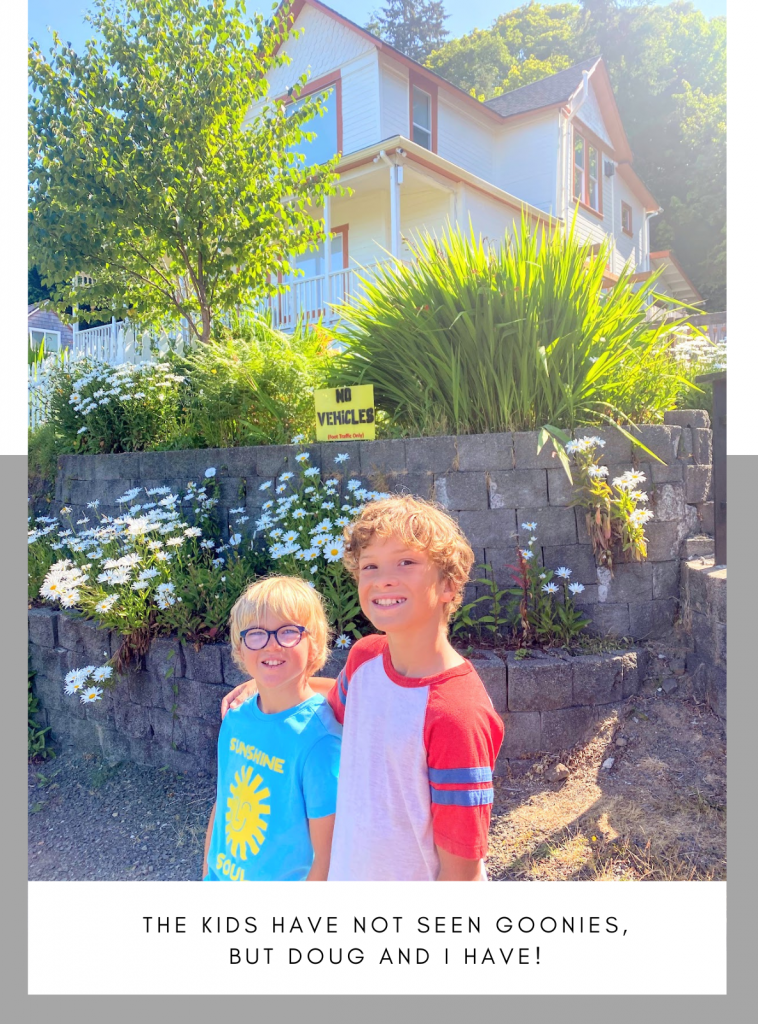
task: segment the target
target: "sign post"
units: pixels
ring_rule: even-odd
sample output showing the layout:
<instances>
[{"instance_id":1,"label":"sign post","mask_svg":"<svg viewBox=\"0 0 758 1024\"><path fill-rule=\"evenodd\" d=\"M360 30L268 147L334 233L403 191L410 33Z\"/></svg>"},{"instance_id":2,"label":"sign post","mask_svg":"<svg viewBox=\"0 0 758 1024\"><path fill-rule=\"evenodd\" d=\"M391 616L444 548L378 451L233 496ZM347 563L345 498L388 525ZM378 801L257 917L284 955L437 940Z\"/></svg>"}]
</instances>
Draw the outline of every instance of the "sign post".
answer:
<instances>
[{"instance_id":1,"label":"sign post","mask_svg":"<svg viewBox=\"0 0 758 1024\"><path fill-rule=\"evenodd\" d=\"M320 389L315 391L316 431L316 441L375 440L375 414L373 385L359 385L350 387Z\"/></svg>"}]
</instances>

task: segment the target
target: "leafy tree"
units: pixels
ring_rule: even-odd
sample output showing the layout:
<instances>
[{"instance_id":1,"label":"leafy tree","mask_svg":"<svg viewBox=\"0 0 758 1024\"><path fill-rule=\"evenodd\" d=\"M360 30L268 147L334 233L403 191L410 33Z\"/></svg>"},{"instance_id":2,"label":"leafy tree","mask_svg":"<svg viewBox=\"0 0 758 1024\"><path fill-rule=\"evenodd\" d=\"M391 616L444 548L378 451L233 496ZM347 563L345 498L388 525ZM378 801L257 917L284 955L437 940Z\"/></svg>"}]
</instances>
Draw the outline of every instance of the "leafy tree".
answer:
<instances>
[{"instance_id":1,"label":"leafy tree","mask_svg":"<svg viewBox=\"0 0 758 1024\"><path fill-rule=\"evenodd\" d=\"M31 305L46 300L49 296L49 290L42 284L39 271L36 266L31 266L28 271L28 304Z\"/></svg>"},{"instance_id":2,"label":"leafy tree","mask_svg":"<svg viewBox=\"0 0 758 1024\"><path fill-rule=\"evenodd\" d=\"M609 71L624 126L635 156L635 169L665 211L651 222L653 248L673 248L712 310L725 307L725 18L708 19L685 0L662 5L624 0L582 0L581 5L573 3L550 4L531 2L499 16L489 30L479 30L447 43L427 58L426 64L444 77L481 98L489 98L539 79L594 55L602 55Z\"/></svg>"},{"instance_id":3,"label":"leafy tree","mask_svg":"<svg viewBox=\"0 0 758 1024\"><path fill-rule=\"evenodd\" d=\"M119 4L96 0L90 22L102 38L89 40L80 56L56 35L48 59L35 41L29 47L30 101L30 257L59 310L80 303L119 314L127 310L136 321L147 324L185 317L194 337L209 340L214 313L275 289L278 275L289 273L294 255L318 244L324 229L307 212L337 190L334 160L318 168L306 166L298 144L313 137L306 123L323 110L323 97L311 97L294 107L272 99L251 122L247 117L251 105L267 99L266 73L288 61L279 49L292 25L286 5L266 20L257 13L247 20L244 0L124 0ZM297 97L306 80L302 75L291 93Z\"/></svg>"},{"instance_id":4,"label":"leafy tree","mask_svg":"<svg viewBox=\"0 0 758 1024\"><path fill-rule=\"evenodd\" d=\"M442 0L388 0L382 8L374 12L372 20L367 24L366 28L406 55L421 63L432 51L440 48L449 34L444 24L447 16Z\"/></svg>"}]
</instances>

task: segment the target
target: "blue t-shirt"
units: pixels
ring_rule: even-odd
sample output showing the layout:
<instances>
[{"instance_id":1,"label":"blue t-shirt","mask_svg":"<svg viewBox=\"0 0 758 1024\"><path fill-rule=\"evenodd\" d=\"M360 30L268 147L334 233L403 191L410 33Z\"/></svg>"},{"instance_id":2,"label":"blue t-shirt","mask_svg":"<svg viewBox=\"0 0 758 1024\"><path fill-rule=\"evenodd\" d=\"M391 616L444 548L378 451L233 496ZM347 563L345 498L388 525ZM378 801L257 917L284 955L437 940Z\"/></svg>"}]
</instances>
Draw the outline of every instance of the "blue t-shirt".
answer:
<instances>
[{"instance_id":1,"label":"blue t-shirt","mask_svg":"<svg viewBox=\"0 0 758 1024\"><path fill-rule=\"evenodd\" d=\"M208 873L205 880L305 880L314 859L307 820L335 813L341 737L341 729L324 697L316 694L300 704L279 713L265 714L259 709L257 695L226 714L218 737L218 775L216 811L208 857Z\"/></svg>"}]
</instances>

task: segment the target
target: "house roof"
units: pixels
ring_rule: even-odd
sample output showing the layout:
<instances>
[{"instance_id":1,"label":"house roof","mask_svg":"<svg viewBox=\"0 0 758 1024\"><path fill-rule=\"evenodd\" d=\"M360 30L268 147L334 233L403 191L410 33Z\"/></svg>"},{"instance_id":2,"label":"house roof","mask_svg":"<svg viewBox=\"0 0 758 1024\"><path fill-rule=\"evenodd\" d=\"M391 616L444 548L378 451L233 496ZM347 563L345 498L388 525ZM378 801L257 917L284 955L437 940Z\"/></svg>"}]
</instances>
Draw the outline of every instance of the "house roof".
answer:
<instances>
[{"instance_id":1,"label":"house roof","mask_svg":"<svg viewBox=\"0 0 758 1024\"><path fill-rule=\"evenodd\" d=\"M702 296L672 252L667 249L650 253L650 259L653 269L662 268L661 280L669 289L674 298L685 303L703 302Z\"/></svg>"},{"instance_id":2,"label":"house roof","mask_svg":"<svg viewBox=\"0 0 758 1024\"><path fill-rule=\"evenodd\" d=\"M593 57L547 77L485 101L485 105L505 118L518 114L568 102L583 84L583 71L592 72L601 57Z\"/></svg>"}]
</instances>

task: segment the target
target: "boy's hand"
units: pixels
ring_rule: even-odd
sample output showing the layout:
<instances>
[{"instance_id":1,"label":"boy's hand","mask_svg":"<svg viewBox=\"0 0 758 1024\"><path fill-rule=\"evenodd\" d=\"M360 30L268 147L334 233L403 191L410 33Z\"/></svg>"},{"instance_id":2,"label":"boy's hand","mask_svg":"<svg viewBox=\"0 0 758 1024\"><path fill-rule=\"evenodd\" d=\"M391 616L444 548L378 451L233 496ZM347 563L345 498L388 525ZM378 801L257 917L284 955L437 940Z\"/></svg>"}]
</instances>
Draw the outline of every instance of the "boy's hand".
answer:
<instances>
[{"instance_id":1,"label":"boy's hand","mask_svg":"<svg viewBox=\"0 0 758 1024\"><path fill-rule=\"evenodd\" d=\"M228 710L239 707L257 692L257 686L253 680L248 680L247 682L240 684L224 697L221 703L221 716L222 722Z\"/></svg>"}]
</instances>

